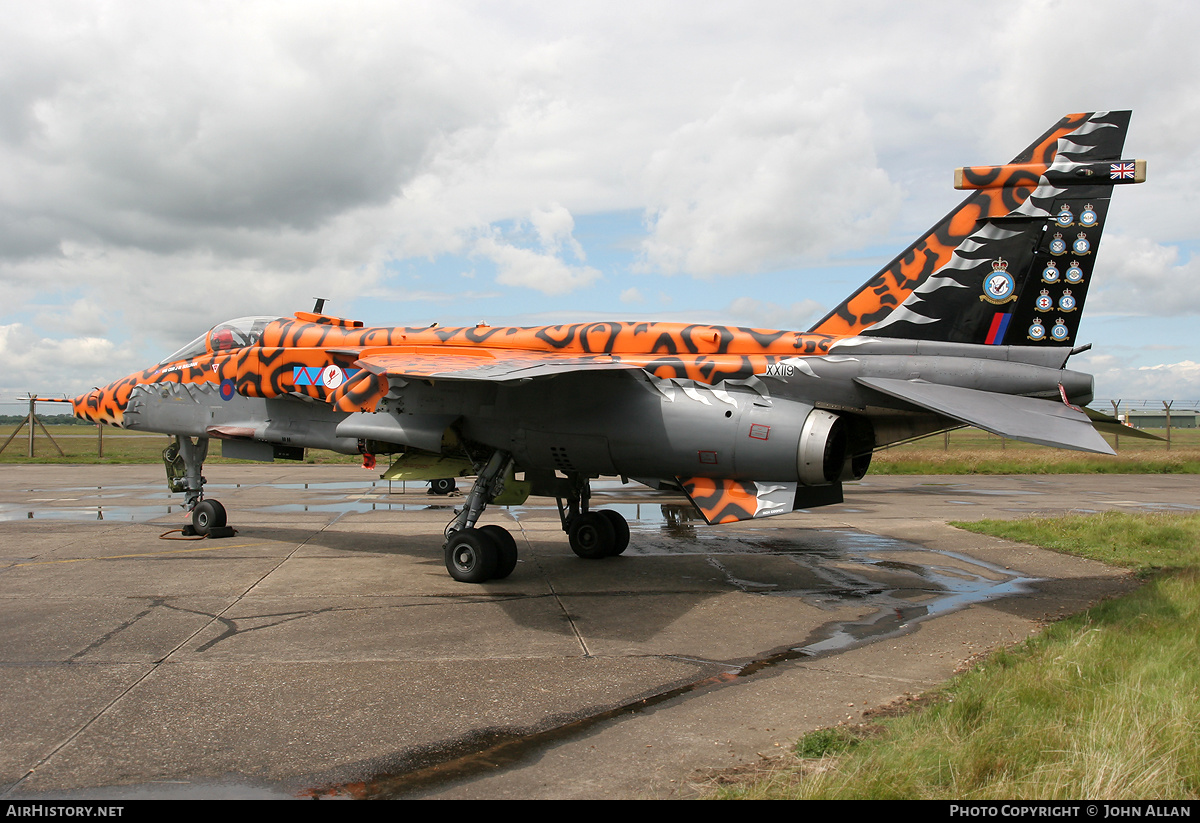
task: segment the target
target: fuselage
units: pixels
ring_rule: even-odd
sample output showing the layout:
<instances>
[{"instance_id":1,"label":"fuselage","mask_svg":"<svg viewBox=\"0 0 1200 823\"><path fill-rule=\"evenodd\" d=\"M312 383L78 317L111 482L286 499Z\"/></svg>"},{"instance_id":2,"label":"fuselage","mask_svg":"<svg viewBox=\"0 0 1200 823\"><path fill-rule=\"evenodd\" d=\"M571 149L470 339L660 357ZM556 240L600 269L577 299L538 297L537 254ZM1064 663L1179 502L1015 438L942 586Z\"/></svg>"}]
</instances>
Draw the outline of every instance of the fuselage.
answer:
<instances>
[{"instance_id":1,"label":"fuselage","mask_svg":"<svg viewBox=\"0 0 1200 823\"><path fill-rule=\"evenodd\" d=\"M299 313L295 319L249 318L218 326L167 361L74 399L77 416L128 428L227 441L226 454L267 460L287 449L321 448L347 453L445 452L448 445L504 450L524 469L598 475L772 479L818 485L847 475L840 467L856 459L863 471L874 448L957 425L955 421L875 391L859 381L874 378L923 382L1030 397L1055 398L1063 391L1075 402L1090 401L1091 377L1063 369L1066 351L854 337L694 324L608 322L536 327L364 327L352 321ZM387 364L406 363L402 376Z\"/></svg>"}]
</instances>

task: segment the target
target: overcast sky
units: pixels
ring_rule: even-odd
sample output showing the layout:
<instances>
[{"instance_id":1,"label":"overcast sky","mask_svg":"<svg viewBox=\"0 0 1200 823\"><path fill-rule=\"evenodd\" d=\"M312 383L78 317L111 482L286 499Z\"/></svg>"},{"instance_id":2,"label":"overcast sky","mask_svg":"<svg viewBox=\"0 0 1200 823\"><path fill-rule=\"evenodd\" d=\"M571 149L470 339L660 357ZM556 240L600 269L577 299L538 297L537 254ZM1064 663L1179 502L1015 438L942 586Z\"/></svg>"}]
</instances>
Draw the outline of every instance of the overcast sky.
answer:
<instances>
[{"instance_id":1,"label":"overcast sky","mask_svg":"<svg viewBox=\"0 0 1200 823\"><path fill-rule=\"evenodd\" d=\"M78 392L148 366L219 321L245 315L287 315L328 297L327 310L377 325L542 324L594 318L684 320L804 330L962 198L951 186L955 166L1005 162L1068 112L1131 108L1134 113L1124 155L1148 160L1148 182L1116 190L1079 339L1096 345L1070 365L1096 373L1099 398L1200 399L1200 222L1196 218L1200 163L1200 5L1183 2L696 2L377 2L0 2L0 398Z\"/></svg>"}]
</instances>

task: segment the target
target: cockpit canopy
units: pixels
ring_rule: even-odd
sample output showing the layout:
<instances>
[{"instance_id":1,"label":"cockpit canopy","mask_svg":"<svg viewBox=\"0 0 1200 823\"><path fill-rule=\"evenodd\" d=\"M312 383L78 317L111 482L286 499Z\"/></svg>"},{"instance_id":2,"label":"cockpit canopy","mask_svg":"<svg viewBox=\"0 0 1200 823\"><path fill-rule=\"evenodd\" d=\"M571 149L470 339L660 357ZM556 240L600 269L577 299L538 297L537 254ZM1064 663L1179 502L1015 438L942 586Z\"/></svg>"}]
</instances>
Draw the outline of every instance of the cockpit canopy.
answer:
<instances>
[{"instance_id":1,"label":"cockpit canopy","mask_svg":"<svg viewBox=\"0 0 1200 823\"><path fill-rule=\"evenodd\" d=\"M219 324L184 347L160 361L160 365L193 358L208 354L221 354L252 345L258 342L266 325L281 318L266 316L256 316L239 318Z\"/></svg>"}]
</instances>

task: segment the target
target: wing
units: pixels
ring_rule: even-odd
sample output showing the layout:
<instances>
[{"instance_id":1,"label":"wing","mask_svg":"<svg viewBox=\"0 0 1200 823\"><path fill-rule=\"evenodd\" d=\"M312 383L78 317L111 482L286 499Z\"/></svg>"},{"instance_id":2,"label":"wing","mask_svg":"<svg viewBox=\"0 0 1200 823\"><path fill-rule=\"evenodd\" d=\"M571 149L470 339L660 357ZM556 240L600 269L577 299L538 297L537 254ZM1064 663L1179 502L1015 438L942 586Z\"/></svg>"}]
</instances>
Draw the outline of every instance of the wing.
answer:
<instances>
[{"instance_id":1,"label":"wing","mask_svg":"<svg viewBox=\"0 0 1200 823\"><path fill-rule=\"evenodd\" d=\"M469 347L440 346L436 347L415 347L410 350L365 351L356 364L373 374L406 378L507 381L549 376L569 371L600 369L638 369L639 365L622 361L618 356L603 354L584 355Z\"/></svg>"},{"instance_id":2,"label":"wing","mask_svg":"<svg viewBox=\"0 0 1200 823\"><path fill-rule=\"evenodd\" d=\"M548 377L562 373L588 370L641 369L641 364L623 361L619 356L604 354L583 355L470 347L439 346L363 350L355 364L360 370L355 376L329 395L328 402L341 411L374 411L389 389L389 380L414 379L505 382Z\"/></svg>"}]
</instances>

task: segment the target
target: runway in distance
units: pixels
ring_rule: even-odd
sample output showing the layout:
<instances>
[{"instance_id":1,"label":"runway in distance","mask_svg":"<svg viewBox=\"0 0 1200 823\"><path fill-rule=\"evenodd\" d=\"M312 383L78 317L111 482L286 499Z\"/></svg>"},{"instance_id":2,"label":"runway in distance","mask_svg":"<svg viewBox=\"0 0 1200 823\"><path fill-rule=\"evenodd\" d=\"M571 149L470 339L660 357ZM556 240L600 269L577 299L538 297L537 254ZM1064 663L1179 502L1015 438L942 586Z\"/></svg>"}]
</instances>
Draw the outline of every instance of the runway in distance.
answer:
<instances>
[{"instance_id":1,"label":"runway in distance","mask_svg":"<svg viewBox=\"0 0 1200 823\"><path fill-rule=\"evenodd\" d=\"M514 537L499 525L476 526L487 504L518 505L530 495L554 497L573 551L584 559L618 555L629 545L629 527L618 512L590 508L590 480L613 475L682 490L709 524L733 522L843 502L842 482L865 476L875 449L967 424L1035 444L1113 454L1097 430L1120 424L1083 406L1093 398L1093 377L1065 368L1070 356L1085 349L1076 339L1113 187L1145 180L1145 162L1121 158L1130 111L1068 114L1006 165L959 168L954 183L970 195L807 332L654 322L602 322L534 327L370 327L314 309L285 318L249 317L222 323L154 366L73 399L74 414L90 421L175 436L164 456L170 489L183 494L196 534L227 530L225 508L204 496L203 464L213 438L227 457L257 460L302 459L308 447L362 455L368 468L382 455L391 462L384 479L475 478L442 544L448 571L458 581L478 583L511 575L518 560Z\"/></svg>"}]
</instances>

